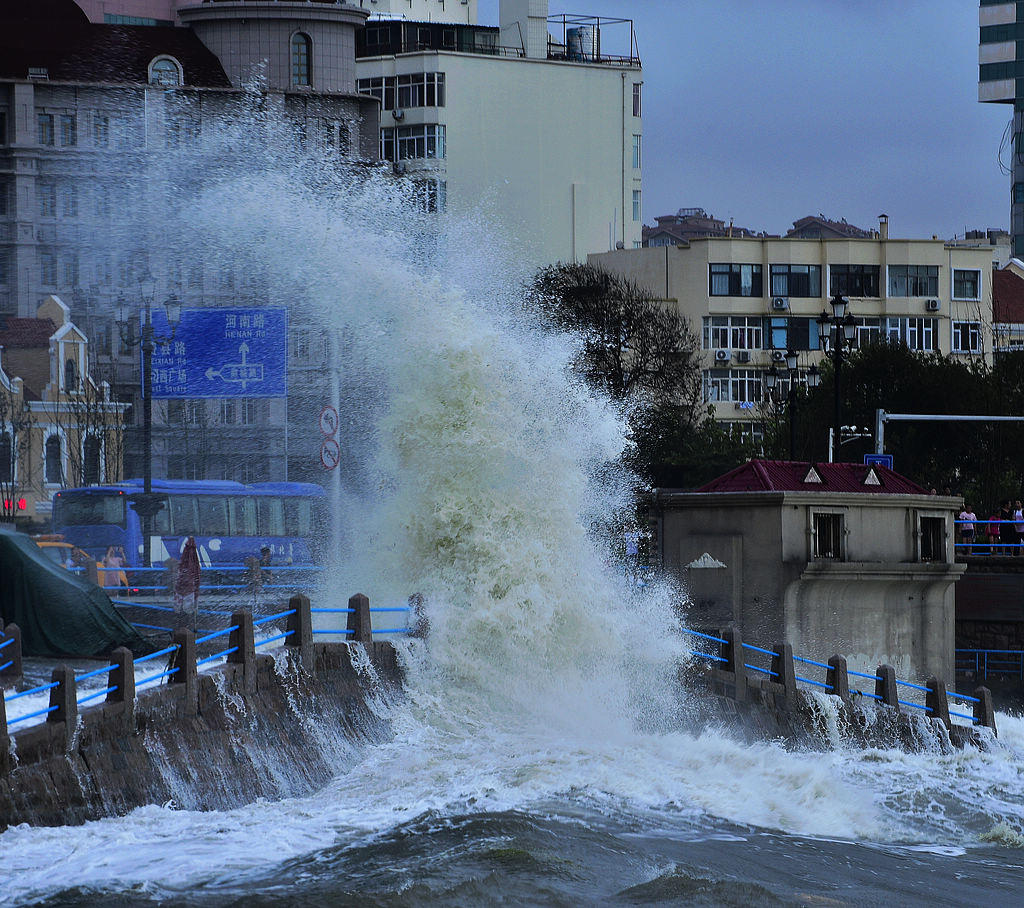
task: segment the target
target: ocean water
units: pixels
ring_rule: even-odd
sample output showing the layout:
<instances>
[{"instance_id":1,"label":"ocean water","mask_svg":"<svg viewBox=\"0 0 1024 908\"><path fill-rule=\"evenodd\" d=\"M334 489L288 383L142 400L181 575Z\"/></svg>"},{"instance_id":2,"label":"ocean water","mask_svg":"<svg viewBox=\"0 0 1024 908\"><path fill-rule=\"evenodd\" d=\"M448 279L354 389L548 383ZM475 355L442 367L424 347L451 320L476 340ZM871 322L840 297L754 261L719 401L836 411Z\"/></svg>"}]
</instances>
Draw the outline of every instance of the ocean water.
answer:
<instances>
[{"instance_id":1,"label":"ocean water","mask_svg":"<svg viewBox=\"0 0 1024 908\"><path fill-rule=\"evenodd\" d=\"M626 440L621 412L583 386L571 369L577 341L538 332L523 311L516 241L494 224L415 214L401 186L382 176L354 175L303 156L254 114L205 133L203 143L136 175L132 216L113 240L164 236L174 256L200 256L257 277L262 299L294 306L327 338L349 432L332 578L318 599L328 604L360 589L379 602L421 593L432 629L428 641L399 641L407 681L400 697L378 692L374 705L393 725L391 741L347 748L329 785L306 796L205 813L160 804L72 828L11 828L0 835L0 904L570 905L688 903L715 905L980 904L1017 902L1024 842L1024 721L1000 715L1000 738L989 752L924 753L848 748L838 739L824 752L789 751L779 743L744 744L699 719L696 695L675 683L688 651L677 624L685 593L664 582L632 587L613 566L614 534L628 525L634 480L613 465ZM99 238L83 257L108 255ZM181 184L182 174L205 174L202 183ZM243 144L254 151L243 160L229 152Z\"/></svg>"}]
</instances>

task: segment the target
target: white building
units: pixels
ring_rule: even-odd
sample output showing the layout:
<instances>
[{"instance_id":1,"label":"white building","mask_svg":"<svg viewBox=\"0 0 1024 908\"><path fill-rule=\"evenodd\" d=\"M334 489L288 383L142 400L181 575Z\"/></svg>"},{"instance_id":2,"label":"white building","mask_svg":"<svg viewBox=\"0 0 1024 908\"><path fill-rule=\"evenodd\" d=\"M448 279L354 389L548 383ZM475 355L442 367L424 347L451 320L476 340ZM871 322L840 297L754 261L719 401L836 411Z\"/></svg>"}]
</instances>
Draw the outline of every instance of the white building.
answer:
<instances>
[{"instance_id":1,"label":"white building","mask_svg":"<svg viewBox=\"0 0 1024 908\"><path fill-rule=\"evenodd\" d=\"M642 74L631 21L580 16L548 17L548 0L500 0L500 27L478 25L474 0L360 0L360 6L376 13L356 37L358 89L381 100L381 156L401 172L421 181L425 206L504 225L517 252L536 264L584 259L588 253L640 246L642 221Z\"/></svg>"}]
</instances>

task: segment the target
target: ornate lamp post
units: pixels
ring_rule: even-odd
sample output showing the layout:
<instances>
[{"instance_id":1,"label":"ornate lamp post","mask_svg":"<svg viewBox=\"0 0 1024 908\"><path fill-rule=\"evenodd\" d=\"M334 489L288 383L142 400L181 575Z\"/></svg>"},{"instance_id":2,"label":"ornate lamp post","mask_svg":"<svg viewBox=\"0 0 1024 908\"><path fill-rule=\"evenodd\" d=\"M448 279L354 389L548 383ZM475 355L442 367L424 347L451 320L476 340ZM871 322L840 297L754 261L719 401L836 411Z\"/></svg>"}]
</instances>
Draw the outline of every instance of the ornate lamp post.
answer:
<instances>
[{"instance_id":1,"label":"ornate lamp post","mask_svg":"<svg viewBox=\"0 0 1024 908\"><path fill-rule=\"evenodd\" d=\"M841 428L841 372L844 348L852 345L856 337L857 324L854 316L848 310L848 301L838 294L829 301L833 311L831 317L824 309L816 322L818 327L820 348L832 358L834 375L834 402L833 441L829 448L829 460L834 460L834 452L838 451Z\"/></svg>"},{"instance_id":2,"label":"ornate lamp post","mask_svg":"<svg viewBox=\"0 0 1024 908\"><path fill-rule=\"evenodd\" d=\"M795 460L796 441L795 404L798 394L798 354L790 348L786 353L785 358L787 370L783 375L773 365L765 375L765 386L772 397L776 399L775 394L780 378L788 378L787 405L787 417L789 425L789 460ZM820 382L820 371L813 365L806 371L806 382L808 388L816 388Z\"/></svg>"},{"instance_id":3,"label":"ornate lamp post","mask_svg":"<svg viewBox=\"0 0 1024 908\"><path fill-rule=\"evenodd\" d=\"M133 337L131 316L126 314L123 298L119 303L119 316L117 323L122 342L127 347L141 346L142 356L142 375L141 380L143 405L144 491L127 496L132 506L143 522L143 567L151 567L151 545L152 519L164 506L166 495L152 493L152 357L157 343L164 344L172 342L180 319L181 303L173 293L165 302L164 308L170 330L167 336L155 334L152 322L152 294L143 293L144 304L141 339Z\"/></svg>"}]
</instances>

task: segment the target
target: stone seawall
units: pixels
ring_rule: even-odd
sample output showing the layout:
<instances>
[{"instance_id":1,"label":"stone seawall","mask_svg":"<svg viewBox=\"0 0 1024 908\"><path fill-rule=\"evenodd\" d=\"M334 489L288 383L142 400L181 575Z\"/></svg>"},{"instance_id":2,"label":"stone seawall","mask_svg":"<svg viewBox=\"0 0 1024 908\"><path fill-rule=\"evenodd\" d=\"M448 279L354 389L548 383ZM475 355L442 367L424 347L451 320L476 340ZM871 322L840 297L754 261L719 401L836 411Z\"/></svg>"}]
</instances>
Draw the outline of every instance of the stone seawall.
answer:
<instances>
[{"instance_id":1,"label":"stone seawall","mask_svg":"<svg viewBox=\"0 0 1024 908\"><path fill-rule=\"evenodd\" d=\"M136 697L120 702L108 701L82 711L74 723L47 721L11 736L10 753L0 760L0 830L14 824L65 825L125 813L139 806L172 802L180 808L203 810L232 808L261 798L274 799L311 793L330 780L359 743L385 740L390 729L372 708L371 697L397 697L401 676L393 646L388 642L315 644L302 652L293 646L196 676L194 684L177 683L139 692Z\"/></svg>"}]
</instances>

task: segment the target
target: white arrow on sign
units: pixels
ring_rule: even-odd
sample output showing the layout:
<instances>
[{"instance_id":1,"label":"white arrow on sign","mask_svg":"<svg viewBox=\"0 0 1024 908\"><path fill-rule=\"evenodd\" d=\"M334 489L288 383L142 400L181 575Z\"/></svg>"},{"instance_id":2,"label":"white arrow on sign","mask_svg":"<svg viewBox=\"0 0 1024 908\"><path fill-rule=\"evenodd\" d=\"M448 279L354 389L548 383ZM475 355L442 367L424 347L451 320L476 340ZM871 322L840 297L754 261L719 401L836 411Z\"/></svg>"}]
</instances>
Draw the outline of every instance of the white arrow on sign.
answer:
<instances>
[{"instance_id":1,"label":"white arrow on sign","mask_svg":"<svg viewBox=\"0 0 1024 908\"><path fill-rule=\"evenodd\" d=\"M337 441L332 438L325 438L322 443L320 455L323 467L328 470L332 470L338 467L340 460L340 448Z\"/></svg>"},{"instance_id":2,"label":"white arrow on sign","mask_svg":"<svg viewBox=\"0 0 1024 908\"><path fill-rule=\"evenodd\" d=\"M248 384L264 381L264 365L260 363L247 363L247 356L249 349L248 345L244 342L238 347L241 362L225 364L218 370L211 367L206 370L205 375L208 381L219 377L225 382L241 384L242 390L246 390Z\"/></svg>"},{"instance_id":3,"label":"white arrow on sign","mask_svg":"<svg viewBox=\"0 0 1024 908\"><path fill-rule=\"evenodd\" d=\"M326 437L333 438L337 432L338 426L338 414L336 409L332 406L328 405L322 409L319 418L319 425L321 433Z\"/></svg>"}]
</instances>

